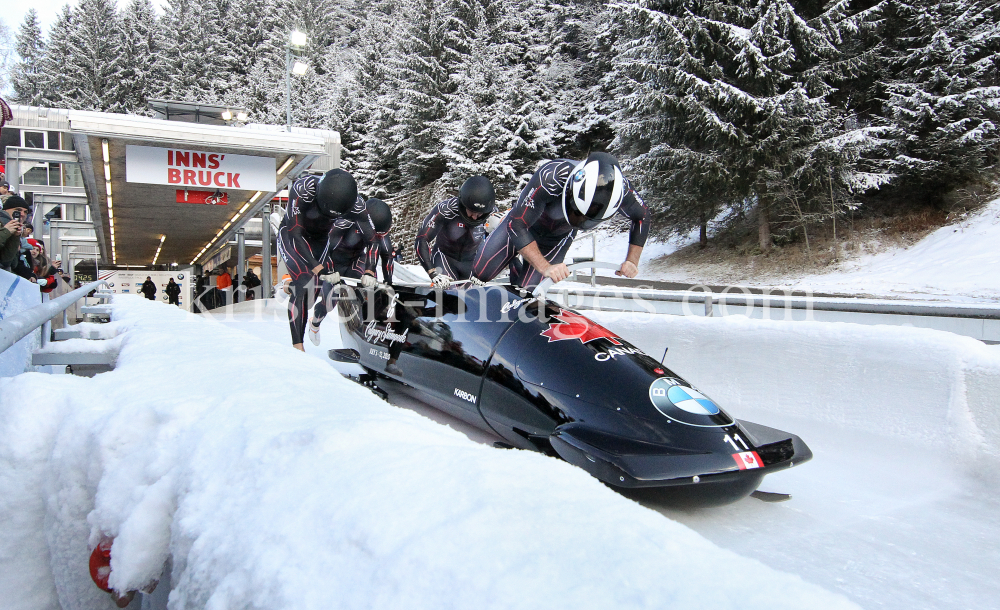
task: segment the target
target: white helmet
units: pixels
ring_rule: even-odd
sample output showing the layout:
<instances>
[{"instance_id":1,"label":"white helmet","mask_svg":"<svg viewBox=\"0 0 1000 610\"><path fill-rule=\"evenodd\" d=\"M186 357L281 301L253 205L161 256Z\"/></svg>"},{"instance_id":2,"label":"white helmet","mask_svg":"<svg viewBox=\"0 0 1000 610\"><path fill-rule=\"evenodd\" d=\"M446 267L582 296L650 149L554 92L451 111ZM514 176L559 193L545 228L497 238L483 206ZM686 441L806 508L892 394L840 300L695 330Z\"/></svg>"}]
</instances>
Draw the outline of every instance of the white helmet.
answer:
<instances>
[{"instance_id":1,"label":"white helmet","mask_svg":"<svg viewBox=\"0 0 1000 610\"><path fill-rule=\"evenodd\" d=\"M606 153L595 152L590 154L586 160L579 163L572 171L564 187L562 202L564 216L568 223L575 228L583 230L591 229L616 214L622 202L625 192L625 181L616 158Z\"/></svg>"},{"instance_id":2,"label":"white helmet","mask_svg":"<svg viewBox=\"0 0 1000 610\"><path fill-rule=\"evenodd\" d=\"M488 234L493 232L500 224L505 218L507 213L505 211L504 213L494 212L488 218L485 224L485 232Z\"/></svg>"}]
</instances>

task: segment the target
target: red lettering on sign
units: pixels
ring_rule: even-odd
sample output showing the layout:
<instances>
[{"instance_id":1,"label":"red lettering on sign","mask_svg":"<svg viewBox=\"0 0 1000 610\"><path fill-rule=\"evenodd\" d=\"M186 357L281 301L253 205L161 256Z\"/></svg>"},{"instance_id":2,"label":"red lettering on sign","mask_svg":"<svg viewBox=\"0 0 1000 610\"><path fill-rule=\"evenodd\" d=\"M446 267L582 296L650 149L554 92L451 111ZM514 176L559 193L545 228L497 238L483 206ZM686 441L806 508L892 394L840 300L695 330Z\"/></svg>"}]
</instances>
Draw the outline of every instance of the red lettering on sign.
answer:
<instances>
[{"instance_id":1,"label":"red lettering on sign","mask_svg":"<svg viewBox=\"0 0 1000 610\"><path fill-rule=\"evenodd\" d=\"M237 188L241 188L241 187L238 181L240 177L239 173L234 174L227 174L228 182L229 182L228 186Z\"/></svg>"},{"instance_id":2,"label":"red lettering on sign","mask_svg":"<svg viewBox=\"0 0 1000 610\"><path fill-rule=\"evenodd\" d=\"M177 151L174 156L175 160L175 165L179 166L188 167L190 166L189 161L189 153L185 152Z\"/></svg>"},{"instance_id":3,"label":"red lettering on sign","mask_svg":"<svg viewBox=\"0 0 1000 610\"><path fill-rule=\"evenodd\" d=\"M196 185L196 172L193 170L184 170L183 173L184 178L183 179L184 184Z\"/></svg>"},{"instance_id":4,"label":"red lettering on sign","mask_svg":"<svg viewBox=\"0 0 1000 610\"><path fill-rule=\"evenodd\" d=\"M197 167L206 168L206 153L192 153L192 166Z\"/></svg>"},{"instance_id":5,"label":"red lettering on sign","mask_svg":"<svg viewBox=\"0 0 1000 610\"><path fill-rule=\"evenodd\" d=\"M210 186L212 183L212 172L208 171L204 171L198 170L198 181L200 185L205 186Z\"/></svg>"},{"instance_id":6,"label":"red lettering on sign","mask_svg":"<svg viewBox=\"0 0 1000 610\"><path fill-rule=\"evenodd\" d=\"M222 176L225 176L226 172L215 172L213 179L215 185L220 187L227 186L221 179Z\"/></svg>"},{"instance_id":7,"label":"red lettering on sign","mask_svg":"<svg viewBox=\"0 0 1000 610\"><path fill-rule=\"evenodd\" d=\"M209 154L208 157L208 169L218 169L220 164L219 159L219 154Z\"/></svg>"},{"instance_id":8,"label":"red lettering on sign","mask_svg":"<svg viewBox=\"0 0 1000 610\"><path fill-rule=\"evenodd\" d=\"M168 150L168 165L173 165L173 152L172 150Z\"/></svg>"},{"instance_id":9,"label":"red lettering on sign","mask_svg":"<svg viewBox=\"0 0 1000 610\"><path fill-rule=\"evenodd\" d=\"M181 181L181 170L173 168L168 168L168 183L173 184L179 184Z\"/></svg>"}]
</instances>

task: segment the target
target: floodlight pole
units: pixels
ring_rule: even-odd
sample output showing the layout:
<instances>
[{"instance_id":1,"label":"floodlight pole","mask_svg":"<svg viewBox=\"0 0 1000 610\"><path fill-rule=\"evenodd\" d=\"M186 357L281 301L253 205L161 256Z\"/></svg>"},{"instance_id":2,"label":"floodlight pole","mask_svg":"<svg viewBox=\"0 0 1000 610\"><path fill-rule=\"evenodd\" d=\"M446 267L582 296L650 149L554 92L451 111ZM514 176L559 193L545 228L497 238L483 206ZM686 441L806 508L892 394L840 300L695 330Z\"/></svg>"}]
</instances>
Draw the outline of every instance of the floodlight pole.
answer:
<instances>
[{"instance_id":1,"label":"floodlight pole","mask_svg":"<svg viewBox=\"0 0 1000 610\"><path fill-rule=\"evenodd\" d=\"M271 206L268 204L263 204L261 212L262 229L261 244L262 265L261 268L261 298L271 298L273 295L271 293L273 285L271 262L271 233L270 216Z\"/></svg>"},{"instance_id":2,"label":"floodlight pole","mask_svg":"<svg viewBox=\"0 0 1000 610\"><path fill-rule=\"evenodd\" d=\"M290 72L291 52L290 41L286 41L286 62L285 66L286 96L286 131L291 132L292 114L290 96Z\"/></svg>"}]
</instances>

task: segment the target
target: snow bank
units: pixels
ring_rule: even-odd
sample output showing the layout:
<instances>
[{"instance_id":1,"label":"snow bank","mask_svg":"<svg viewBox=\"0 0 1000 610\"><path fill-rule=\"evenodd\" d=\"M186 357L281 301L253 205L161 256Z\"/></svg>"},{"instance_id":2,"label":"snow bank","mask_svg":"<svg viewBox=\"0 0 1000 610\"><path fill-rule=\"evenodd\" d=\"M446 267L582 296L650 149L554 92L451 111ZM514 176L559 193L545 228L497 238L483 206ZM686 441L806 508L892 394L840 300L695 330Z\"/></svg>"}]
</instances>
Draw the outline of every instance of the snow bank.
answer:
<instances>
[{"instance_id":1,"label":"snow bank","mask_svg":"<svg viewBox=\"0 0 1000 610\"><path fill-rule=\"evenodd\" d=\"M168 555L173 559L171 607L224 608L584 608L851 608L846 599L711 544L691 530L619 496L576 468L538 454L492 449L408 411L394 408L336 373L322 361L156 302L117 296L113 307L121 346L116 370L90 379L29 373L0 381L0 595L8 608L111 608L110 598L91 584L86 568L89 552L104 535L114 536L111 584L120 589L136 589L157 578Z\"/></svg>"},{"instance_id":2,"label":"snow bank","mask_svg":"<svg viewBox=\"0 0 1000 610\"><path fill-rule=\"evenodd\" d=\"M1000 239L1000 198L990 203L960 222L940 228L911 247L863 257L845 262L835 273L805 277L791 281L791 285L798 289L810 289L815 291L858 292L892 295L920 293L951 299L961 296L976 299L997 299L1000 295L1000 253L995 246Z\"/></svg>"},{"instance_id":3,"label":"snow bank","mask_svg":"<svg viewBox=\"0 0 1000 610\"><path fill-rule=\"evenodd\" d=\"M960 455L1000 457L1000 413L996 407L1000 389L1000 347L941 331L904 327L797 321L793 322L748 319L739 315L717 318L601 312L587 313L657 359L669 348L664 364L727 407L737 418L757 411L792 415L849 429L914 441L932 448L946 449Z\"/></svg>"}]
</instances>

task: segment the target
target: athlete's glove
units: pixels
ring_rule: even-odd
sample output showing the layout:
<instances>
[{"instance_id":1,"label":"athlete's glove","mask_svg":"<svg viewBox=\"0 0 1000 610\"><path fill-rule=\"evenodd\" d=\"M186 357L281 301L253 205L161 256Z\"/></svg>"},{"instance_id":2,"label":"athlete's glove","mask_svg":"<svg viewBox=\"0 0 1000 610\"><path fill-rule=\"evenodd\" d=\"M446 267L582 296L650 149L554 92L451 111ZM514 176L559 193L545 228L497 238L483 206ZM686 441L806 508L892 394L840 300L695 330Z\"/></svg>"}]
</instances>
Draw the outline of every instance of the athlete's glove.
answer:
<instances>
[{"instance_id":1,"label":"athlete's glove","mask_svg":"<svg viewBox=\"0 0 1000 610\"><path fill-rule=\"evenodd\" d=\"M361 278L361 283L364 288L372 288L378 283L376 278L372 274L365 273Z\"/></svg>"},{"instance_id":2,"label":"athlete's glove","mask_svg":"<svg viewBox=\"0 0 1000 610\"><path fill-rule=\"evenodd\" d=\"M487 282L480 279L473 275L469 278L472 284L482 287L487 285Z\"/></svg>"},{"instance_id":3,"label":"athlete's glove","mask_svg":"<svg viewBox=\"0 0 1000 610\"><path fill-rule=\"evenodd\" d=\"M439 273L435 275L432 282L432 286L436 288L446 289L450 287L450 286L453 281L453 279L447 275Z\"/></svg>"},{"instance_id":4,"label":"athlete's glove","mask_svg":"<svg viewBox=\"0 0 1000 610\"><path fill-rule=\"evenodd\" d=\"M333 272L331 273L319 276L321 281L326 282L330 284L336 284L340 282L341 278L340 274L337 272Z\"/></svg>"}]
</instances>

